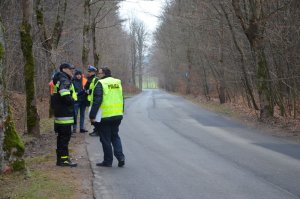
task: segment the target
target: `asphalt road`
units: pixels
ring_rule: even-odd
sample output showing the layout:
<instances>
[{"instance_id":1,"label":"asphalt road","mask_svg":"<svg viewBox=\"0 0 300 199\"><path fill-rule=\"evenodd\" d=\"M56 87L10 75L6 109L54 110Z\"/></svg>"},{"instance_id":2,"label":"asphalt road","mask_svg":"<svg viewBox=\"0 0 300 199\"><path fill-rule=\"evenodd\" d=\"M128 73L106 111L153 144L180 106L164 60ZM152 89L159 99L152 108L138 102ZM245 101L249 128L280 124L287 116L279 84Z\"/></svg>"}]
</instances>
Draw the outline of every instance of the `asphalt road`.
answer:
<instances>
[{"instance_id":1,"label":"asphalt road","mask_svg":"<svg viewBox=\"0 0 300 199\"><path fill-rule=\"evenodd\" d=\"M300 145L261 133L217 114L209 112L185 100L181 97L171 95L159 90L145 90L141 94L126 100L126 110L120 129L120 134L123 144L124 153L126 157L126 164L124 168L118 168L116 158L112 168L102 168L94 165L102 160L103 155L99 137L87 137L89 157L95 177L93 185L95 198L100 199L226 199L300 199Z\"/></svg>"}]
</instances>

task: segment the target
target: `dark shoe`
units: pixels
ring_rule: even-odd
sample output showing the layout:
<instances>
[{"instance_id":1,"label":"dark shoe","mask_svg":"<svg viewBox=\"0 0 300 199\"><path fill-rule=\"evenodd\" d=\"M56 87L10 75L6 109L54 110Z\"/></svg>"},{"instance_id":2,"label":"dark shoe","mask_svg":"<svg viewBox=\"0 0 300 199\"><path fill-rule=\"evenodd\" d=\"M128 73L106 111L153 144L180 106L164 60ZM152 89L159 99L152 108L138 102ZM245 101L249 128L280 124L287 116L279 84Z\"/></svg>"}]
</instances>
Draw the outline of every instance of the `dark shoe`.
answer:
<instances>
[{"instance_id":1,"label":"dark shoe","mask_svg":"<svg viewBox=\"0 0 300 199\"><path fill-rule=\"evenodd\" d=\"M76 167L77 165L77 163L74 163L72 162L68 159L64 160L58 161L56 165L58 166L62 166L62 167L66 166L71 167Z\"/></svg>"},{"instance_id":2,"label":"dark shoe","mask_svg":"<svg viewBox=\"0 0 300 199\"><path fill-rule=\"evenodd\" d=\"M123 167L125 164L125 160L120 160L118 163L118 167Z\"/></svg>"},{"instance_id":3,"label":"dark shoe","mask_svg":"<svg viewBox=\"0 0 300 199\"><path fill-rule=\"evenodd\" d=\"M102 162L100 163L96 163L96 166L105 167L112 167L112 165L111 164L107 164L107 163Z\"/></svg>"},{"instance_id":4,"label":"dark shoe","mask_svg":"<svg viewBox=\"0 0 300 199\"><path fill-rule=\"evenodd\" d=\"M76 129L74 129L73 128L72 133L76 133Z\"/></svg>"},{"instance_id":5,"label":"dark shoe","mask_svg":"<svg viewBox=\"0 0 300 199\"><path fill-rule=\"evenodd\" d=\"M94 131L94 132L88 134L91 136L98 136L98 133Z\"/></svg>"},{"instance_id":6,"label":"dark shoe","mask_svg":"<svg viewBox=\"0 0 300 199\"><path fill-rule=\"evenodd\" d=\"M80 133L84 133L88 132L88 131L84 129L80 129Z\"/></svg>"}]
</instances>

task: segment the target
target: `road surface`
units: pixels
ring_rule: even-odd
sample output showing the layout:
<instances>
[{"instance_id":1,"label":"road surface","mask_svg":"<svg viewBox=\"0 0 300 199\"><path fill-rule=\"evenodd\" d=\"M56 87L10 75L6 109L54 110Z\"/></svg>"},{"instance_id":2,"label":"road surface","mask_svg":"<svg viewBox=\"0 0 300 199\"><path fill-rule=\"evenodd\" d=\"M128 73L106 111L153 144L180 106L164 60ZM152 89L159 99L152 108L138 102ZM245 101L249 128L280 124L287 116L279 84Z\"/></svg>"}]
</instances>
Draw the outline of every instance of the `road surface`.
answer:
<instances>
[{"instance_id":1,"label":"road surface","mask_svg":"<svg viewBox=\"0 0 300 199\"><path fill-rule=\"evenodd\" d=\"M93 184L95 198L102 199L230 199L300 199L300 145L264 134L217 114L205 110L181 97L172 95L160 90L144 90L141 94L126 100L125 114L120 129L120 134L123 144L123 148L126 159L126 164L124 168L118 168L116 158L112 168L97 167L95 164L102 161L103 155L99 137L86 137L88 152L95 178Z\"/></svg>"}]
</instances>

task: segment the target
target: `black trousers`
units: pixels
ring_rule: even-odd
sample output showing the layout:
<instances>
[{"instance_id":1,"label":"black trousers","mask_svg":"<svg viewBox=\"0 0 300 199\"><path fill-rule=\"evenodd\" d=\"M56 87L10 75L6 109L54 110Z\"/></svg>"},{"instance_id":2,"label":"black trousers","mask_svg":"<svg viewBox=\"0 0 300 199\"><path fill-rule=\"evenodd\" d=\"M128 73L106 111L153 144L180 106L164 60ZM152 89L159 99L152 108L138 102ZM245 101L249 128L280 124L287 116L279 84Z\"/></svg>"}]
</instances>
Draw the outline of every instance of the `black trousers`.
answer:
<instances>
[{"instance_id":1,"label":"black trousers","mask_svg":"<svg viewBox=\"0 0 300 199\"><path fill-rule=\"evenodd\" d=\"M68 156L69 154L68 147L71 136L71 125L56 125L56 130L58 134L57 137L57 153L58 157L64 156Z\"/></svg>"},{"instance_id":2,"label":"black trousers","mask_svg":"<svg viewBox=\"0 0 300 199\"><path fill-rule=\"evenodd\" d=\"M121 120L117 120L115 121L104 122L102 121L99 123L95 123L96 128L97 132L100 136L100 141L102 144L102 146L104 154L104 158L103 163L110 165L112 164L113 160L113 155L120 161L125 159L125 157L123 153L121 139L119 136L118 131L119 133L119 127L121 123Z\"/></svg>"}]
</instances>

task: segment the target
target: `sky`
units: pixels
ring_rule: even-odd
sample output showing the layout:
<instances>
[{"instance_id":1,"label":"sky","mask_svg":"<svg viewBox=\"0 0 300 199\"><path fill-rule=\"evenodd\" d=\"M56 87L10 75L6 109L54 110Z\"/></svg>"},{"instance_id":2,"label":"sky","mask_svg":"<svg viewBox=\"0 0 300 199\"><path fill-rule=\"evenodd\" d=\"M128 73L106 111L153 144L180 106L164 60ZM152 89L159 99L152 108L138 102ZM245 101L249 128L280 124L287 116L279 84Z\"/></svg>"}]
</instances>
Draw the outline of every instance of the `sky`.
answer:
<instances>
[{"instance_id":1,"label":"sky","mask_svg":"<svg viewBox=\"0 0 300 199\"><path fill-rule=\"evenodd\" d=\"M121 18L130 19L134 18L134 17L140 20L144 23L147 30L150 34L153 33L158 26L159 24L159 19L155 16L159 16L163 11L163 7L166 0L127 0L125 1L124 1L119 4L120 6L119 15L120 13ZM128 30L128 23L126 23L126 27Z\"/></svg>"}]
</instances>

